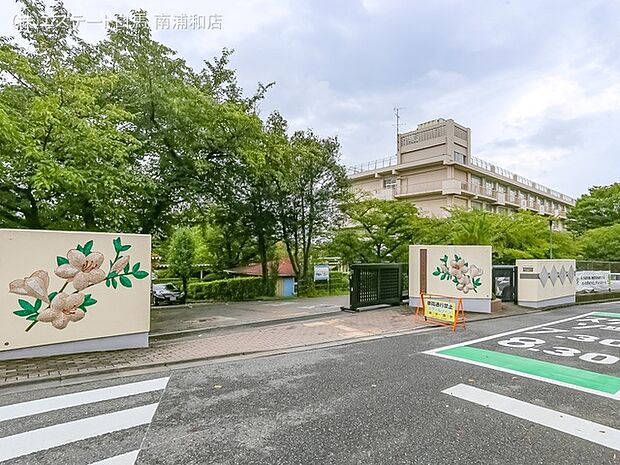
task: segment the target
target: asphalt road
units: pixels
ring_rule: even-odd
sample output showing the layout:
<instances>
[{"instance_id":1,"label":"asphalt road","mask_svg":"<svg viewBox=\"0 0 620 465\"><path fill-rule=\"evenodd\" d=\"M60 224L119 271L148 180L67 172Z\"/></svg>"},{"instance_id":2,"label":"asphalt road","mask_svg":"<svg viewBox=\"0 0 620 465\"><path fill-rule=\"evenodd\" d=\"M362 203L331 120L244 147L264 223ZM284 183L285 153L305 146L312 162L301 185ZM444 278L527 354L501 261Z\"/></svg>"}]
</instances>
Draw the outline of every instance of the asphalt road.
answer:
<instances>
[{"instance_id":1,"label":"asphalt road","mask_svg":"<svg viewBox=\"0 0 620 465\"><path fill-rule=\"evenodd\" d=\"M276 356L210 364L192 368L54 388L0 393L0 460L22 464L351 464L620 464L620 345L620 320L612 314L620 311L620 304L581 307L473 323L464 331L453 332L445 328L381 340ZM537 325L544 326L480 341L478 339ZM583 318L578 316L595 311L611 313ZM474 343L444 349L470 340Z\"/></svg>"}]
</instances>

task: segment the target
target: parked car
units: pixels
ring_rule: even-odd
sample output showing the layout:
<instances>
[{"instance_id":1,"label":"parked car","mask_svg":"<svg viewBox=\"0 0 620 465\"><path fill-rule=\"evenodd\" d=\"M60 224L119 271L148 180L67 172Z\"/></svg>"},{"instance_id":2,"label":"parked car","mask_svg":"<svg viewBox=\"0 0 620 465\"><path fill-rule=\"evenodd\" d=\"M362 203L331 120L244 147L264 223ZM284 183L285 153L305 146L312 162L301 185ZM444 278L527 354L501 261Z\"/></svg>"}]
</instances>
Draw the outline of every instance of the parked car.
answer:
<instances>
[{"instance_id":1,"label":"parked car","mask_svg":"<svg viewBox=\"0 0 620 465\"><path fill-rule=\"evenodd\" d=\"M158 305L167 303L171 304L178 303L185 304L185 294L178 288L174 284L170 283L165 283L161 284L152 284L152 305Z\"/></svg>"}]
</instances>

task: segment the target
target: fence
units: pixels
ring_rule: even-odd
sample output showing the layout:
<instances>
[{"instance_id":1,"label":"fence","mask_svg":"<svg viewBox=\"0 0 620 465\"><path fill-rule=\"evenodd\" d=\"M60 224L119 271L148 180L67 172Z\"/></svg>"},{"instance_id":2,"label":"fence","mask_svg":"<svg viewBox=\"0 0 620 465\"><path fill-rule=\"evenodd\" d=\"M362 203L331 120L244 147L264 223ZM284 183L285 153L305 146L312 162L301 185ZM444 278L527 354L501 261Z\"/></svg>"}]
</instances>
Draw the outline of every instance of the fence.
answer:
<instances>
[{"instance_id":1,"label":"fence","mask_svg":"<svg viewBox=\"0 0 620 465\"><path fill-rule=\"evenodd\" d=\"M608 271L612 273L620 273L620 261L605 261L583 260L577 260L576 263L576 271Z\"/></svg>"},{"instance_id":2,"label":"fence","mask_svg":"<svg viewBox=\"0 0 620 465\"><path fill-rule=\"evenodd\" d=\"M350 309L355 310L365 307L380 305L400 305L407 293L406 279L407 263L383 263L381 264L351 264L350 302Z\"/></svg>"}]
</instances>

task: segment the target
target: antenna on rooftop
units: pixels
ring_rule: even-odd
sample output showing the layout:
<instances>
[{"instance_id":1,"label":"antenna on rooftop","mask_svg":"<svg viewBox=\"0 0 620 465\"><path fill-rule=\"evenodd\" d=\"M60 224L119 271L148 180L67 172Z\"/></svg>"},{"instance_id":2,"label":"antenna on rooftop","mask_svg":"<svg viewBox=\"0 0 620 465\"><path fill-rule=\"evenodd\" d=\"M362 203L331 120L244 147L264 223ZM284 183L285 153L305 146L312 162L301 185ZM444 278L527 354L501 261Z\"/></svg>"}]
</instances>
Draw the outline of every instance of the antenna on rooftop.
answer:
<instances>
[{"instance_id":1,"label":"antenna on rooftop","mask_svg":"<svg viewBox=\"0 0 620 465\"><path fill-rule=\"evenodd\" d=\"M402 110L406 108L404 107L394 107L394 112L396 119L396 125L395 123L396 131L396 139L397 143L396 147L397 151L397 155L398 155L400 146L400 139L399 135L400 133L399 129L401 125L405 124L400 122L400 117L401 119L400 112Z\"/></svg>"}]
</instances>

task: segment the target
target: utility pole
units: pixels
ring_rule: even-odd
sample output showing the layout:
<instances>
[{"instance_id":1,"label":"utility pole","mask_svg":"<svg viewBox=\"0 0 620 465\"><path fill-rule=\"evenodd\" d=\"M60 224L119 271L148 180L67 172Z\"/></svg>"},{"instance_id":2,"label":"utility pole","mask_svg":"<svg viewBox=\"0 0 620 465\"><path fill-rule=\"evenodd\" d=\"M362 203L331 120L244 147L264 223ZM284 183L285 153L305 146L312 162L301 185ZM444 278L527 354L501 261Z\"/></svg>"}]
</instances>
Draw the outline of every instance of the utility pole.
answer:
<instances>
[{"instance_id":1,"label":"utility pole","mask_svg":"<svg viewBox=\"0 0 620 465\"><path fill-rule=\"evenodd\" d=\"M549 222L549 251L550 259L553 259L553 219L550 219Z\"/></svg>"},{"instance_id":2,"label":"utility pole","mask_svg":"<svg viewBox=\"0 0 620 465\"><path fill-rule=\"evenodd\" d=\"M396 119L396 125L395 123L396 131L396 142L397 140L396 149L396 153L398 157L398 155L400 147L400 139L399 135L400 133L399 129L401 125L405 124L400 122L400 111L406 108L404 107L394 107L394 112Z\"/></svg>"}]
</instances>

